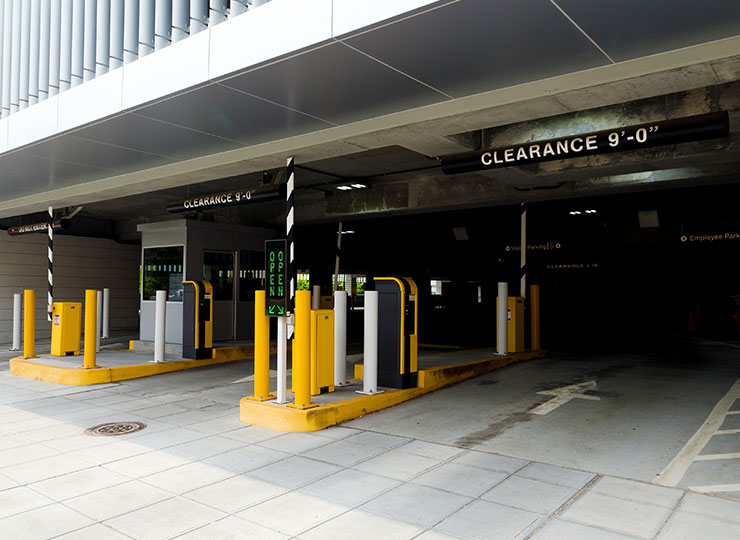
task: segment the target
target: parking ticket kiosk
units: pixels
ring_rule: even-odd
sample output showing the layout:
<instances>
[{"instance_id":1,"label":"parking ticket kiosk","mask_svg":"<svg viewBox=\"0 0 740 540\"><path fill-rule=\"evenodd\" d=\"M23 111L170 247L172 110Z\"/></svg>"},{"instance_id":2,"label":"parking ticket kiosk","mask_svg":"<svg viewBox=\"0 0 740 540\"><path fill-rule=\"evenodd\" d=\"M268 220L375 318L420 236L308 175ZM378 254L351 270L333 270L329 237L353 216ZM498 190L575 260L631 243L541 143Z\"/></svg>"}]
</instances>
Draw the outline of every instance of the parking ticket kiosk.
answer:
<instances>
[{"instance_id":1,"label":"parking ticket kiosk","mask_svg":"<svg viewBox=\"0 0 740 540\"><path fill-rule=\"evenodd\" d=\"M211 283L204 281L183 281L183 358L190 359L212 359L213 306L213 289Z\"/></svg>"},{"instance_id":2,"label":"parking ticket kiosk","mask_svg":"<svg viewBox=\"0 0 740 540\"><path fill-rule=\"evenodd\" d=\"M375 286L378 293L378 385L382 387L395 388L411 388L418 386L417 357L417 329L418 311L416 300L418 292L417 287L413 280L406 278L383 277L375 279Z\"/></svg>"}]
</instances>

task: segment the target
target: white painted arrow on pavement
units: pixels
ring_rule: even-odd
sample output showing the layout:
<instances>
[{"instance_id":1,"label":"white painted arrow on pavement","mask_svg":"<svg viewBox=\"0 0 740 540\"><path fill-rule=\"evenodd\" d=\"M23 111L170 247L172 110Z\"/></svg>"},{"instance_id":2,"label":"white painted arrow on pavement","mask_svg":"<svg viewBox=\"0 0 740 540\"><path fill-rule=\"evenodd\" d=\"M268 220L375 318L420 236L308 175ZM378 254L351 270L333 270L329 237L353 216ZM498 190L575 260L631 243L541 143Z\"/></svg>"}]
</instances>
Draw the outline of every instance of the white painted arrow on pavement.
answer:
<instances>
[{"instance_id":1,"label":"white painted arrow on pavement","mask_svg":"<svg viewBox=\"0 0 740 540\"><path fill-rule=\"evenodd\" d=\"M555 396L554 398L528 412L532 414L544 415L575 398L579 399L594 400L600 400L600 397L583 394L584 392L596 390L597 386L595 381L576 384L539 392L537 394L546 395L551 395Z\"/></svg>"}]
</instances>

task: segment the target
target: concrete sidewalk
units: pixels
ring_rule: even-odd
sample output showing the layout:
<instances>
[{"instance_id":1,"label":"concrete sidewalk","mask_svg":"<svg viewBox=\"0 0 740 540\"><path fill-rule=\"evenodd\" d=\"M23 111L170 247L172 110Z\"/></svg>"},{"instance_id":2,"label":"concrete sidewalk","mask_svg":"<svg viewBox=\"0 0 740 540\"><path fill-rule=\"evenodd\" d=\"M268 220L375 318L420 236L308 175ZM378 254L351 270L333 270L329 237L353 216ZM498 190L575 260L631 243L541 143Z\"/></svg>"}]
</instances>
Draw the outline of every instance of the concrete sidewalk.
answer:
<instances>
[{"instance_id":1,"label":"concrete sidewalk","mask_svg":"<svg viewBox=\"0 0 740 540\"><path fill-rule=\"evenodd\" d=\"M734 539L740 537L740 503L584 471L359 429L337 427L314 433L286 434L238 422L238 398L251 392L251 383L237 382L245 377L243 366L234 364L92 387L67 387L14 377L0 366L0 530L3 538L132 539L200 538L295 539L527 539ZM83 429L114 421L142 421L148 427L136 433L117 437L89 436Z\"/></svg>"}]
</instances>

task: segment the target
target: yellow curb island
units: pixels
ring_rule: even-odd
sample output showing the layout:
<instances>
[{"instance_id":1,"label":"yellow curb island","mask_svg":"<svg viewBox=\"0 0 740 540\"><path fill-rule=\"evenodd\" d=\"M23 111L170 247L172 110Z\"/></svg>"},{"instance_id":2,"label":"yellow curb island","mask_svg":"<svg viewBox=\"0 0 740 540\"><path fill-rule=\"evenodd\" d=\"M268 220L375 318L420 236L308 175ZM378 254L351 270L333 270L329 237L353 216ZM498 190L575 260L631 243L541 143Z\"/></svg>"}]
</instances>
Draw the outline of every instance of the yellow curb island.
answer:
<instances>
[{"instance_id":1,"label":"yellow curb island","mask_svg":"<svg viewBox=\"0 0 740 540\"><path fill-rule=\"evenodd\" d=\"M288 432L298 432L317 431L406 401L442 388L514 363L547 356L545 351L528 351L505 356L500 356L464 363L419 370L419 387L401 390L388 390L381 394L369 396L362 395L304 410L295 409L269 402L258 402L245 397L240 402L240 422Z\"/></svg>"},{"instance_id":2,"label":"yellow curb island","mask_svg":"<svg viewBox=\"0 0 740 540\"><path fill-rule=\"evenodd\" d=\"M253 356L253 345L227 347L214 349L213 359L200 360L183 360L169 361L158 364L154 363L136 364L125 366L101 367L90 369L82 369L78 367L66 367L44 364L37 358L32 361L19 357L11 359L9 363L10 373L17 376L54 383L68 385L93 385L145 377L165 373L173 372L243 360ZM276 346L271 344L271 353L276 353ZM124 354L129 351L118 351ZM82 364L82 356L79 363Z\"/></svg>"}]
</instances>

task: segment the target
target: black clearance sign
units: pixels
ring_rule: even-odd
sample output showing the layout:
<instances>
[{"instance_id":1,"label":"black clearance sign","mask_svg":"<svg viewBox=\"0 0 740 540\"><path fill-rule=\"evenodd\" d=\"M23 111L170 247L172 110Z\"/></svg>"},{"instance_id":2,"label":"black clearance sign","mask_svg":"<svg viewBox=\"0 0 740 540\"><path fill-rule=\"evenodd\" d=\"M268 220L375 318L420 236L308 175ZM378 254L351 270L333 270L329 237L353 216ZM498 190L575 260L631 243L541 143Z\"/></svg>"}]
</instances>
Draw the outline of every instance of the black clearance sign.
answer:
<instances>
[{"instance_id":1,"label":"black clearance sign","mask_svg":"<svg viewBox=\"0 0 740 540\"><path fill-rule=\"evenodd\" d=\"M701 140L727 136L729 132L729 119L726 111L696 116L650 123L576 135L572 136L462 154L442 158L442 169L445 174L453 174L571 158Z\"/></svg>"},{"instance_id":2,"label":"black clearance sign","mask_svg":"<svg viewBox=\"0 0 740 540\"><path fill-rule=\"evenodd\" d=\"M175 213L191 211L197 211L243 204L263 202L284 199L286 190L285 184L259 189L245 189L200 196L187 199L183 201L172 203L167 206L167 211L171 213Z\"/></svg>"},{"instance_id":3,"label":"black clearance sign","mask_svg":"<svg viewBox=\"0 0 740 540\"><path fill-rule=\"evenodd\" d=\"M287 255L286 240L269 240L265 242L266 296L266 316L275 317L286 315L288 298Z\"/></svg>"}]
</instances>

